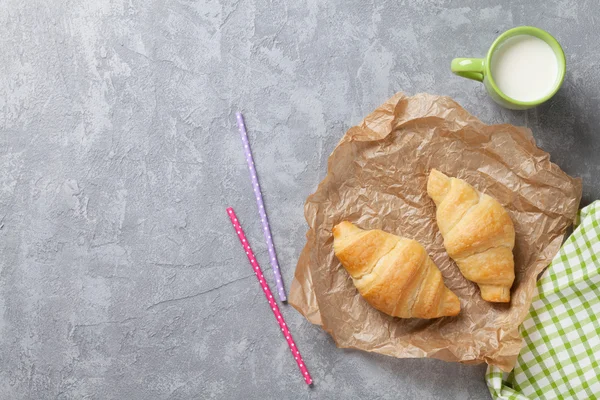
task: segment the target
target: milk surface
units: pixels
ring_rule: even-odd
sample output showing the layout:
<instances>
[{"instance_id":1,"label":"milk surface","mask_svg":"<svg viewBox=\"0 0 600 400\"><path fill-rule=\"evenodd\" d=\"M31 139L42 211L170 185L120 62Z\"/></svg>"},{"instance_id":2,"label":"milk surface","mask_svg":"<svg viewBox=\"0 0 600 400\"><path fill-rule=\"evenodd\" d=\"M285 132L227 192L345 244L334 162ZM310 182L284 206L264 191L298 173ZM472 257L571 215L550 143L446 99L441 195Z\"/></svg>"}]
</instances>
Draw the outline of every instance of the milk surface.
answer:
<instances>
[{"instance_id":1,"label":"milk surface","mask_svg":"<svg viewBox=\"0 0 600 400\"><path fill-rule=\"evenodd\" d=\"M558 82L558 60L552 48L543 40L533 36L525 35L517 35L503 42L492 56L491 65L491 75L498 88L505 94L515 100L528 102L542 98L554 90Z\"/></svg>"}]
</instances>

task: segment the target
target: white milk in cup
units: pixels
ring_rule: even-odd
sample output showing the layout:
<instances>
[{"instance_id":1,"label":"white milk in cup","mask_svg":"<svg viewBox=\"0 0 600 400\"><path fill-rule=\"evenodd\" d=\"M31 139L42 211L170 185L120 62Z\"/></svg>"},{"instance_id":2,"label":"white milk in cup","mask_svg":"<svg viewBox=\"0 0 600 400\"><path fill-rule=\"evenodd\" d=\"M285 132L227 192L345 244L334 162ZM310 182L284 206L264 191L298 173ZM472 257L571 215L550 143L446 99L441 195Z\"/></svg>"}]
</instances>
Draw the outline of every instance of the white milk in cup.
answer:
<instances>
[{"instance_id":1,"label":"white milk in cup","mask_svg":"<svg viewBox=\"0 0 600 400\"><path fill-rule=\"evenodd\" d=\"M491 75L498 88L507 96L518 101L529 102L543 98L551 93L557 87L559 76L559 62L553 49L543 40L534 36L526 35L520 35L509 38L501 44L491 57Z\"/></svg>"}]
</instances>

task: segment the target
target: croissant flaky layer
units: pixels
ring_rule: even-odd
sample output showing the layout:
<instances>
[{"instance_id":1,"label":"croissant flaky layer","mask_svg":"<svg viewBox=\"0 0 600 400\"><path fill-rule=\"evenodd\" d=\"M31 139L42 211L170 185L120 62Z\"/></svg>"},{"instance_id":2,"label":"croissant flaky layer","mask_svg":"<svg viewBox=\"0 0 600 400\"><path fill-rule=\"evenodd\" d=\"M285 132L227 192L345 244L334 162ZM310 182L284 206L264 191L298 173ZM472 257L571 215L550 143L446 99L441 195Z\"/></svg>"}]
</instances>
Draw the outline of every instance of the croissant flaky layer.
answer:
<instances>
[{"instance_id":1,"label":"croissant flaky layer","mask_svg":"<svg viewBox=\"0 0 600 400\"><path fill-rule=\"evenodd\" d=\"M480 285L482 299L492 302L510 302L510 289L515 278L513 250L515 242L515 230L509 215L499 202L487 195L479 192L463 180L449 177L434 168L429 175L427 191L437 206L436 217L438 226L444 239L444 245L448 254L457 264L462 274L468 279Z\"/></svg>"},{"instance_id":2,"label":"croissant flaky layer","mask_svg":"<svg viewBox=\"0 0 600 400\"><path fill-rule=\"evenodd\" d=\"M440 271L427 254L424 248L418 242L378 230L362 230L349 222L344 221L333 228L335 254L350 275L360 294L375 308L392 316L404 318L435 318L445 316L456 316L460 311L460 302L457 296L444 285Z\"/></svg>"}]
</instances>

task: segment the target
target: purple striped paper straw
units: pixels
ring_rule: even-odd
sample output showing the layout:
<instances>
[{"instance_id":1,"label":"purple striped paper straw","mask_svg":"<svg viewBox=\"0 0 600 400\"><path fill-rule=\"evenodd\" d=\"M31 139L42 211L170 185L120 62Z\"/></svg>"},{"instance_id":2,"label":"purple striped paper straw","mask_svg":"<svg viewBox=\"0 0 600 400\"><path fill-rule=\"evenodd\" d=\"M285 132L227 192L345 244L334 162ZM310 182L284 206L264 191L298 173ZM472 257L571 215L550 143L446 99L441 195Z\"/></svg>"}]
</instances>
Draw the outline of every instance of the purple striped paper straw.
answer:
<instances>
[{"instance_id":1,"label":"purple striped paper straw","mask_svg":"<svg viewBox=\"0 0 600 400\"><path fill-rule=\"evenodd\" d=\"M261 220L261 224L263 229L263 233L267 246L271 264L276 282L277 291L280 299L283 302L287 301L279 266L278 263L267 217L263 202L262 195L256 172L252 155L249 144L244 121L242 114L240 112L236 113L237 122L241 138L244 148L245 155L249 170L253 188Z\"/></svg>"}]
</instances>

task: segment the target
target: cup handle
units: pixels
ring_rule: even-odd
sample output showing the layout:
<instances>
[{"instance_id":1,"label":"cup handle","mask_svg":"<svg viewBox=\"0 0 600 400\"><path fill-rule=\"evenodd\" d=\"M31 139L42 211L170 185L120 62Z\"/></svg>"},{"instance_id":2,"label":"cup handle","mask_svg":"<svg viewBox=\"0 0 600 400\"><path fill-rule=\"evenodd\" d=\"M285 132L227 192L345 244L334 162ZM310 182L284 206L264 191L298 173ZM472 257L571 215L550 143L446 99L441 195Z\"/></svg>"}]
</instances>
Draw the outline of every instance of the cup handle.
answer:
<instances>
[{"instance_id":1,"label":"cup handle","mask_svg":"<svg viewBox=\"0 0 600 400\"><path fill-rule=\"evenodd\" d=\"M479 81L483 81L484 75L483 73L484 69L484 59L478 58L454 58L451 63L451 71L455 74L462 77Z\"/></svg>"}]
</instances>

